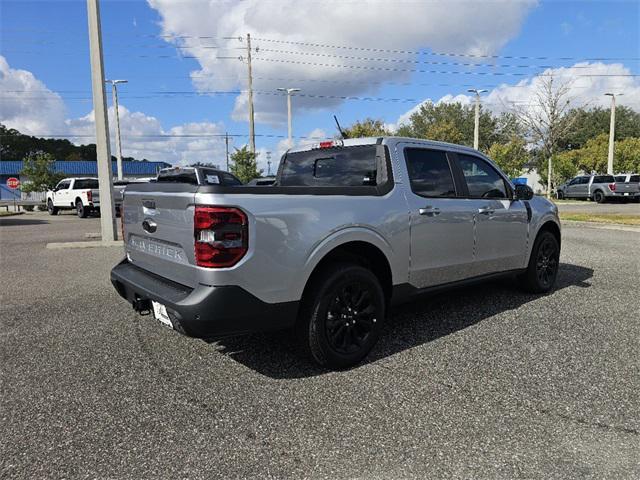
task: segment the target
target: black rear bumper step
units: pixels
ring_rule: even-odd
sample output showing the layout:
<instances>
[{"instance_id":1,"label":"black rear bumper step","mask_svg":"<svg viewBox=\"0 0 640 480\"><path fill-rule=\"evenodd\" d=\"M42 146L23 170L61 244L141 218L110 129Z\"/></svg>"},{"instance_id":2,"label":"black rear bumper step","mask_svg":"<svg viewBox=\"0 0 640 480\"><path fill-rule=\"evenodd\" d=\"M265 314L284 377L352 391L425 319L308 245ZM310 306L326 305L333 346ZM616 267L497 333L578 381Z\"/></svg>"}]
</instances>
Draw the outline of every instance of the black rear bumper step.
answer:
<instances>
[{"instance_id":1,"label":"black rear bumper step","mask_svg":"<svg viewBox=\"0 0 640 480\"><path fill-rule=\"evenodd\" d=\"M190 336L201 338L214 338L263 331L291 328L295 323L299 302L265 303L239 286L213 286L199 285L193 288L178 284L137 267L125 259L111 270L111 281L118 293L130 303L140 314L152 310L150 301L155 301L164 305L177 330Z\"/></svg>"}]
</instances>

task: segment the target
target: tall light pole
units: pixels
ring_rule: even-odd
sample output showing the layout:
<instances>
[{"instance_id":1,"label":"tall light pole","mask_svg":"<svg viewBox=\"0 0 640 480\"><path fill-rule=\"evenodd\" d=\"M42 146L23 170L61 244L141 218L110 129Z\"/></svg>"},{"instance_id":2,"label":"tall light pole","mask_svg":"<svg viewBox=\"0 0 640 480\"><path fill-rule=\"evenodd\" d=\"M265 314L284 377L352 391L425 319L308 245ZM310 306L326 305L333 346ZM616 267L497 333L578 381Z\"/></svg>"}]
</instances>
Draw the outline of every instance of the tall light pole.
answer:
<instances>
[{"instance_id":1,"label":"tall light pole","mask_svg":"<svg viewBox=\"0 0 640 480\"><path fill-rule=\"evenodd\" d=\"M286 92L287 96L288 125L288 141L290 149L293 145L292 138L292 116L291 97L293 93L301 91L299 88L277 88L277 90L282 92Z\"/></svg>"},{"instance_id":2,"label":"tall light pole","mask_svg":"<svg viewBox=\"0 0 640 480\"><path fill-rule=\"evenodd\" d=\"M606 96L611 96L611 104L610 127L609 137L608 158L607 173L611 175L614 173L613 167L614 153L615 122L615 116L616 104L615 100L616 96L620 96L624 93L605 93Z\"/></svg>"},{"instance_id":3,"label":"tall light pole","mask_svg":"<svg viewBox=\"0 0 640 480\"><path fill-rule=\"evenodd\" d=\"M92 79L93 104L95 116L97 165L101 206L101 234L103 242L113 241L117 239L116 218L112 195L113 191L112 178L113 173L110 152L108 122L105 96L104 73L100 19L98 0L87 0L87 6L90 54L90 59Z\"/></svg>"},{"instance_id":4,"label":"tall light pole","mask_svg":"<svg viewBox=\"0 0 640 480\"><path fill-rule=\"evenodd\" d=\"M484 89L477 90L479 89L469 89L468 92L475 93L475 112L474 135L474 149L479 150L479 125L480 103L480 94L488 91Z\"/></svg>"},{"instance_id":5,"label":"tall light pole","mask_svg":"<svg viewBox=\"0 0 640 480\"><path fill-rule=\"evenodd\" d=\"M123 180L122 154L121 143L118 102L117 84L128 83L128 80L105 80L106 83L110 83L112 86L112 93L114 108L115 117L116 137L117 159L117 176L118 180Z\"/></svg>"}]
</instances>

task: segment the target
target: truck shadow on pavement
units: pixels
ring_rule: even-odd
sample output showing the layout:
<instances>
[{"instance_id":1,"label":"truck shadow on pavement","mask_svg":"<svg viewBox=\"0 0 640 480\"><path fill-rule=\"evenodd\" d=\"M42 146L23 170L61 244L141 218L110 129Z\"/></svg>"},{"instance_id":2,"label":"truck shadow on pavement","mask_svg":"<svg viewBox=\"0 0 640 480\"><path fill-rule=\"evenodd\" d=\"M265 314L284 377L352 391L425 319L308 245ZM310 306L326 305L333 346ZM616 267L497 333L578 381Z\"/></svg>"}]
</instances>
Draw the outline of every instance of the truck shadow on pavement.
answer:
<instances>
[{"instance_id":1,"label":"truck shadow on pavement","mask_svg":"<svg viewBox=\"0 0 640 480\"><path fill-rule=\"evenodd\" d=\"M21 215L15 215L17 216L0 217L0 226L13 226L34 225L49 224L50 222L46 220L30 218L25 218Z\"/></svg>"},{"instance_id":2,"label":"truck shadow on pavement","mask_svg":"<svg viewBox=\"0 0 640 480\"><path fill-rule=\"evenodd\" d=\"M504 279L420 297L408 303L393 308L380 340L364 362L353 368L359 368L365 365L467 328L495 315L518 308L543 296L525 293L515 288L513 280ZM228 338L216 342L222 353L261 374L276 379L292 379L320 375L328 371L314 365L297 351L293 333L285 331ZM555 290L551 294L568 287L588 288L592 285L588 281L593 275L593 269L571 264L561 263Z\"/></svg>"}]
</instances>

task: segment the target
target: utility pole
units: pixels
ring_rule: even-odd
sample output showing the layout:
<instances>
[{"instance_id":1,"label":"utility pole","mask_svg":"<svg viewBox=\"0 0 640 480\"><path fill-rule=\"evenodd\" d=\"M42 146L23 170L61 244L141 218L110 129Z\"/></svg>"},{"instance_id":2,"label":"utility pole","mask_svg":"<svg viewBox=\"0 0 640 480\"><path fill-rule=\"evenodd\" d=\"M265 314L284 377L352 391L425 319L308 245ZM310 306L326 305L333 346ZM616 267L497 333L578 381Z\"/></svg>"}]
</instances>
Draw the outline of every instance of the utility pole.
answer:
<instances>
[{"instance_id":1,"label":"utility pole","mask_svg":"<svg viewBox=\"0 0 640 480\"><path fill-rule=\"evenodd\" d=\"M293 93L301 91L299 88L285 88L279 87L281 88L277 88L277 91L286 92L287 98L288 125L288 138L289 148L293 147L292 134L292 112L291 97Z\"/></svg>"},{"instance_id":2,"label":"utility pole","mask_svg":"<svg viewBox=\"0 0 640 480\"><path fill-rule=\"evenodd\" d=\"M225 134L226 158L226 170L229 171L229 137L227 131Z\"/></svg>"},{"instance_id":3,"label":"utility pole","mask_svg":"<svg viewBox=\"0 0 640 480\"><path fill-rule=\"evenodd\" d=\"M119 113L118 103L117 84L122 83L128 83L128 80L104 80L112 85L112 94L114 107L116 128L116 136L117 158L117 176L118 180L122 180L123 178L122 155L121 142L120 130Z\"/></svg>"},{"instance_id":4,"label":"utility pole","mask_svg":"<svg viewBox=\"0 0 640 480\"><path fill-rule=\"evenodd\" d=\"M266 153L268 169L267 173L267 177L271 175L271 153L272 152L268 151Z\"/></svg>"},{"instance_id":5,"label":"utility pole","mask_svg":"<svg viewBox=\"0 0 640 480\"><path fill-rule=\"evenodd\" d=\"M254 118L253 92L252 81L252 73L251 50L251 40L249 32L247 35L247 50L248 72L248 92L249 114L249 143L250 151L255 155L255 141Z\"/></svg>"},{"instance_id":6,"label":"utility pole","mask_svg":"<svg viewBox=\"0 0 640 480\"><path fill-rule=\"evenodd\" d=\"M101 231L102 241L105 242L117 240L117 233L113 200L112 167L110 151L108 123L105 88L100 19L98 0L87 0L87 4L92 80L93 104L95 116L96 134L97 164L101 209Z\"/></svg>"},{"instance_id":7,"label":"utility pole","mask_svg":"<svg viewBox=\"0 0 640 480\"><path fill-rule=\"evenodd\" d=\"M480 94L488 91L484 89L479 90L477 89L469 89L468 92L475 93L475 111L474 134L474 149L479 150L479 126L480 104Z\"/></svg>"},{"instance_id":8,"label":"utility pole","mask_svg":"<svg viewBox=\"0 0 640 480\"><path fill-rule=\"evenodd\" d=\"M616 104L615 100L616 96L620 96L624 93L605 93L606 96L611 96L611 100L610 129L609 135L608 158L607 173L611 175L614 173L613 165L614 157L614 151L615 129L615 118Z\"/></svg>"}]
</instances>

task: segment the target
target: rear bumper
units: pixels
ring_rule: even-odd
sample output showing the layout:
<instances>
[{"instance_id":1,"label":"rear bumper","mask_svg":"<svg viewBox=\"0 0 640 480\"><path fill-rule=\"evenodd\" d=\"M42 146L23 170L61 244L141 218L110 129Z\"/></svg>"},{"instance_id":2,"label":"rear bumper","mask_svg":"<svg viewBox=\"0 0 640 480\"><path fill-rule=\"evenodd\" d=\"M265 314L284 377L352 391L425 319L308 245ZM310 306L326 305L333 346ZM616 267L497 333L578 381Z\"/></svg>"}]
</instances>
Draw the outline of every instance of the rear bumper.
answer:
<instances>
[{"instance_id":1,"label":"rear bumper","mask_svg":"<svg viewBox=\"0 0 640 480\"><path fill-rule=\"evenodd\" d=\"M195 288L186 287L141 269L125 259L111 270L111 281L118 293L130 303L139 312L151 309L151 300L164 304L176 330L193 337L212 338L262 331L283 329L293 327L297 314L299 302L288 302L271 304L264 302L238 286L213 286L199 285Z\"/></svg>"}]
</instances>

